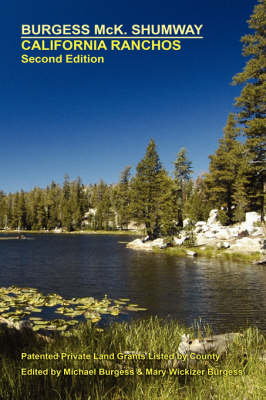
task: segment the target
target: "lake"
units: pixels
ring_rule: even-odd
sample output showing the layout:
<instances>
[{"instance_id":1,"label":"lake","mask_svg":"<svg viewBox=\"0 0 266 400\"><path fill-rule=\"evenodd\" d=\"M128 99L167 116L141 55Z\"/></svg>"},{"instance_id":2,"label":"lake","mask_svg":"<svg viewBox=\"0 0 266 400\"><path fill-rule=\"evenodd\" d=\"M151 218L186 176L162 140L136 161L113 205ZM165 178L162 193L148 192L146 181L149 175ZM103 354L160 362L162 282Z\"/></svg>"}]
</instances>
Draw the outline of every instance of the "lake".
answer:
<instances>
[{"instance_id":1,"label":"lake","mask_svg":"<svg viewBox=\"0 0 266 400\"><path fill-rule=\"evenodd\" d=\"M121 297L129 298L132 302L148 309L148 311L131 314L127 319L154 315L175 319L187 326L191 326L195 320L201 319L203 323L209 323L215 332L236 331L243 327L256 326L266 332L266 275L264 266L200 258L196 259L186 258L127 249L124 242L134 239L127 235L107 235L27 234L28 240L0 240L0 287L14 285L22 287L34 287L45 294L55 292L67 298L92 296L101 299L105 294L114 299ZM13 236L1 234L0 237Z\"/></svg>"}]
</instances>

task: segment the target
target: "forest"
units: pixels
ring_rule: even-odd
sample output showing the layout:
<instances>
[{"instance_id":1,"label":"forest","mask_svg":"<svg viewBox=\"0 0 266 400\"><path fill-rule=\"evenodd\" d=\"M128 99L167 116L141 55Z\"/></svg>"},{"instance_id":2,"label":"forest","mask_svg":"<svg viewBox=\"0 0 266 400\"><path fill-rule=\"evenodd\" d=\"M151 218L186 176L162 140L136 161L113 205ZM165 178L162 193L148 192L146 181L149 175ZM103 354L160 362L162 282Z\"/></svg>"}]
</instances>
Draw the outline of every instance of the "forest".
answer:
<instances>
[{"instance_id":1,"label":"forest","mask_svg":"<svg viewBox=\"0 0 266 400\"><path fill-rule=\"evenodd\" d=\"M0 229L39 230L52 230L60 228L65 231L127 229L133 221L140 226L144 227L148 236L152 238L174 235L182 226L184 218L189 218L193 222L206 219L211 208L218 209L221 223L227 225L244 220L246 211L256 211L260 213L261 221L264 222L265 203L265 148L266 126L265 120L266 88L265 73L266 69L265 52L265 1L259 0L248 22L253 32L242 37L243 47L243 55L248 58L243 70L234 76L232 83L241 85L240 95L235 100L236 112L229 115L216 151L210 156L209 171L193 180L193 164L188 158L186 149L181 147L173 163L173 171L166 171L161 162L153 139L150 140L143 158L137 165L135 174L131 174L131 166L126 166L116 184L108 184L101 180L98 184L83 184L80 177L72 181L65 175L63 185L53 182L45 188L36 187L28 192L5 193L0 190Z\"/></svg>"}]
</instances>

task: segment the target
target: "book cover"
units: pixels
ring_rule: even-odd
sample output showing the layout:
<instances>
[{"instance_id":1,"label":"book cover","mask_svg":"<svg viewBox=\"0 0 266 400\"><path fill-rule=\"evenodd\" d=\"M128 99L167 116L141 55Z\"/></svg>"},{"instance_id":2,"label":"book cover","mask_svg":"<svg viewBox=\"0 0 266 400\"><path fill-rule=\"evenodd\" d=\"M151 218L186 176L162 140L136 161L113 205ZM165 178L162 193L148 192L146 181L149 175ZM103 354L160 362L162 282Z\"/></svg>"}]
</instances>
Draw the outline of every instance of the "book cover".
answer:
<instances>
[{"instance_id":1,"label":"book cover","mask_svg":"<svg viewBox=\"0 0 266 400\"><path fill-rule=\"evenodd\" d=\"M234 399L262 398L265 367L265 202L265 0L237 0L216 2L208 0L184 2L171 0L122 2L71 0L15 1L2 3L1 80L0 256L0 397L4 400L62 399L77 400L199 399L204 398Z\"/></svg>"}]
</instances>

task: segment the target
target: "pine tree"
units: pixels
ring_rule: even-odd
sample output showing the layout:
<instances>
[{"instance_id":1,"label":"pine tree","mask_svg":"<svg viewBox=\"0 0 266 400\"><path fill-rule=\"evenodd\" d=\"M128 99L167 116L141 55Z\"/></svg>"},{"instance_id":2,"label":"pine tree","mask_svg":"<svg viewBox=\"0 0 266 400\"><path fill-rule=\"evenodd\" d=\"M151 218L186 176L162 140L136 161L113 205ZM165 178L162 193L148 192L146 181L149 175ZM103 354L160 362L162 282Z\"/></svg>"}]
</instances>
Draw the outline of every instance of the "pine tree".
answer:
<instances>
[{"instance_id":1,"label":"pine tree","mask_svg":"<svg viewBox=\"0 0 266 400\"><path fill-rule=\"evenodd\" d=\"M194 222L207 220L210 211L212 207L209 198L208 188L207 187L206 182L203 176L198 176L195 182L193 183L191 193L184 205L184 215L189 218Z\"/></svg>"},{"instance_id":2,"label":"pine tree","mask_svg":"<svg viewBox=\"0 0 266 400\"><path fill-rule=\"evenodd\" d=\"M178 225L182 227L183 225L183 211L185 199L185 195L186 191L185 192L186 185L191 178L192 170L192 163L187 158L187 152L185 148L182 148L177 155L176 159L174 163L174 177L176 186L175 201L178 220Z\"/></svg>"},{"instance_id":3,"label":"pine tree","mask_svg":"<svg viewBox=\"0 0 266 400\"><path fill-rule=\"evenodd\" d=\"M130 219L130 176L131 166L127 166L121 173L120 180L114 191L114 201L117 212L118 225L123 229L127 229Z\"/></svg>"},{"instance_id":4,"label":"pine tree","mask_svg":"<svg viewBox=\"0 0 266 400\"><path fill-rule=\"evenodd\" d=\"M26 229L27 227L27 217L26 208L25 195L23 190L22 189L19 195L18 208L18 220L20 229Z\"/></svg>"},{"instance_id":5,"label":"pine tree","mask_svg":"<svg viewBox=\"0 0 266 400\"><path fill-rule=\"evenodd\" d=\"M161 173L160 182L160 186L161 190L160 191L159 201L160 209L159 207L160 223L160 232L163 236L167 236L172 238L176 233L178 228L177 227L177 218L175 199L176 191L176 187L175 183L171 177L167 173L164 169Z\"/></svg>"},{"instance_id":6,"label":"pine tree","mask_svg":"<svg viewBox=\"0 0 266 400\"><path fill-rule=\"evenodd\" d=\"M62 194L61 211L61 215L62 225L67 231L71 231L73 230L72 219L72 214L70 196L70 185L69 176L65 173L64 180Z\"/></svg>"},{"instance_id":7,"label":"pine tree","mask_svg":"<svg viewBox=\"0 0 266 400\"><path fill-rule=\"evenodd\" d=\"M138 223L144 223L146 228L147 234L151 240L159 236L160 230L160 203L162 176L164 172L157 152L155 143L152 138L147 147L145 156L138 164L136 168L136 174L132 181L132 192L131 205L133 218L137 220Z\"/></svg>"},{"instance_id":8,"label":"pine tree","mask_svg":"<svg viewBox=\"0 0 266 400\"><path fill-rule=\"evenodd\" d=\"M233 218L234 222L241 222L245 220L245 214L248 209L248 201L247 190L249 183L249 172L250 170L249 165L250 161L247 156L247 152L242 150L242 157L239 158L239 162L237 175L235 180L233 184L233 200L235 205L235 209L233 211ZM246 146L240 145L243 150Z\"/></svg>"},{"instance_id":9,"label":"pine tree","mask_svg":"<svg viewBox=\"0 0 266 400\"><path fill-rule=\"evenodd\" d=\"M19 229L20 228L19 223L19 192L16 192L13 199L12 204L12 216L11 227L15 229Z\"/></svg>"},{"instance_id":10,"label":"pine tree","mask_svg":"<svg viewBox=\"0 0 266 400\"><path fill-rule=\"evenodd\" d=\"M238 114L239 123L243 124L243 132L246 138L246 145L250 156L249 173L250 177L249 182L249 198L252 204L252 208L260 211L262 222L264 218L265 188L265 149L266 127L265 117L266 99L266 60L265 51L266 39L265 35L266 17L266 0L258 0L258 4L256 5L248 23L250 28L254 30L254 34L249 34L242 37L243 47L243 55L249 58L242 72L235 75L233 79L233 84L245 84L240 95L236 100L235 105L242 109Z\"/></svg>"},{"instance_id":11,"label":"pine tree","mask_svg":"<svg viewBox=\"0 0 266 400\"><path fill-rule=\"evenodd\" d=\"M60 218L59 206L60 202L61 189L53 180L51 184L47 189L47 199L48 215L48 219L47 228L50 230L60 226L61 225Z\"/></svg>"},{"instance_id":12,"label":"pine tree","mask_svg":"<svg viewBox=\"0 0 266 400\"><path fill-rule=\"evenodd\" d=\"M73 228L76 229L81 229L82 217L82 211L83 213L82 204L82 191L83 189L81 179L82 178L78 177L77 180L73 181L71 187L70 201L71 205L73 224Z\"/></svg>"},{"instance_id":13,"label":"pine tree","mask_svg":"<svg viewBox=\"0 0 266 400\"><path fill-rule=\"evenodd\" d=\"M0 191L0 229L2 229L6 227L7 223L7 203L5 194L1 189Z\"/></svg>"},{"instance_id":14,"label":"pine tree","mask_svg":"<svg viewBox=\"0 0 266 400\"><path fill-rule=\"evenodd\" d=\"M113 225L114 217L114 213L112 207L110 189L106 183L101 179L97 186L96 184L93 196L92 201L93 208L96 208L96 212L93 225L93 228L97 230L109 230L111 225Z\"/></svg>"},{"instance_id":15,"label":"pine tree","mask_svg":"<svg viewBox=\"0 0 266 400\"><path fill-rule=\"evenodd\" d=\"M220 218L222 215L222 223L229 224L233 222L234 187L238 174L239 166L240 161L244 154L243 146L238 142L237 137L239 133L233 114L229 114L228 120L224 129L224 134L223 138L219 140L219 146L214 155L209 156L210 159L209 172L206 176L206 182L210 190L210 197L216 206L224 209L223 213L220 212Z\"/></svg>"}]
</instances>

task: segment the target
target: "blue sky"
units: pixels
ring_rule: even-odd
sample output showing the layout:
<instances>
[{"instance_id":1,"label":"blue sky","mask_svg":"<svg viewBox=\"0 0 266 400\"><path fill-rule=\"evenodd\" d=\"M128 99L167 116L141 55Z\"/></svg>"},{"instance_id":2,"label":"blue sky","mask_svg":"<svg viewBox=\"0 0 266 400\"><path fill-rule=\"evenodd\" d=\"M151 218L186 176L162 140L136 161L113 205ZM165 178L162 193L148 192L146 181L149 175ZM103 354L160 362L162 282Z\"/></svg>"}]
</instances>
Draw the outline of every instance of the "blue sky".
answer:
<instances>
[{"instance_id":1,"label":"blue sky","mask_svg":"<svg viewBox=\"0 0 266 400\"><path fill-rule=\"evenodd\" d=\"M71 179L80 176L85 184L97 182L101 178L110 183L118 181L121 170L127 165L135 166L143 156L150 138L154 137L162 163L169 172L172 168L172 163L181 147L186 147L196 174L208 169L208 156L215 151L229 112L234 111L233 102L241 89L230 85L233 75L242 70L246 60L241 54L242 46L239 38L249 30L246 22L253 10L256 1L246 0L200 0L181 1L177 0L151 1L74 1L64 0L28 1L10 0L2 8L1 62L0 66L1 86L0 110L1 114L0 139L1 153L0 188L6 192L23 189L28 190L35 186L45 187L52 179L61 184L65 173L69 173ZM104 64L21 64L20 41L21 24L125 24L204 24L203 32L204 40L182 40L182 50L178 52L133 52L107 53Z\"/></svg>"}]
</instances>

